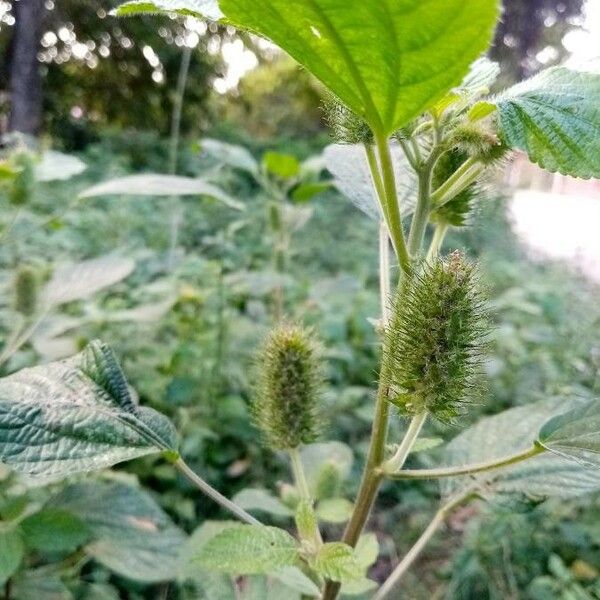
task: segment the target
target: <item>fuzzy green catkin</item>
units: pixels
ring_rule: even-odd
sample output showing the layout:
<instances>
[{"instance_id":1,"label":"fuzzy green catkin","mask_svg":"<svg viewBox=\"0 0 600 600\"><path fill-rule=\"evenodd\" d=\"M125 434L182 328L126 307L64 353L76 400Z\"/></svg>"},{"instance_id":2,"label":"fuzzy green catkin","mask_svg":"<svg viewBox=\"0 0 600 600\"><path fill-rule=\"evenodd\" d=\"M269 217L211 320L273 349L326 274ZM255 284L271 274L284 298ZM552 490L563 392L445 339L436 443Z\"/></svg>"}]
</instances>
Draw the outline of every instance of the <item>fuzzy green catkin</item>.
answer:
<instances>
[{"instance_id":1,"label":"fuzzy green catkin","mask_svg":"<svg viewBox=\"0 0 600 600\"><path fill-rule=\"evenodd\" d=\"M269 335L258 357L258 375L253 404L253 413L254 421L261 431L266 445L274 450L286 450L314 442L318 437L321 427L321 417L319 407L320 393L323 381L318 346L313 339L312 332L296 325L283 324L276 327Z\"/></svg>"},{"instance_id":2,"label":"fuzzy green catkin","mask_svg":"<svg viewBox=\"0 0 600 600\"><path fill-rule=\"evenodd\" d=\"M394 304L392 317L386 331L382 377L389 391L388 398L405 415L429 413L442 422L451 422L464 411L465 406L479 399L482 391L482 362L486 344L487 318L482 296L477 283L474 268L458 251L443 259L439 258L424 266L423 270L408 277L402 291L402 297Z\"/></svg>"},{"instance_id":3,"label":"fuzzy green catkin","mask_svg":"<svg viewBox=\"0 0 600 600\"><path fill-rule=\"evenodd\" d=\"M24 316L29 317L35 314L37 309L38 301L39 284L36 272L31 267L23 266L17 271L14 282L14 304L15 310Z\"/></svg>"}]
</instances>

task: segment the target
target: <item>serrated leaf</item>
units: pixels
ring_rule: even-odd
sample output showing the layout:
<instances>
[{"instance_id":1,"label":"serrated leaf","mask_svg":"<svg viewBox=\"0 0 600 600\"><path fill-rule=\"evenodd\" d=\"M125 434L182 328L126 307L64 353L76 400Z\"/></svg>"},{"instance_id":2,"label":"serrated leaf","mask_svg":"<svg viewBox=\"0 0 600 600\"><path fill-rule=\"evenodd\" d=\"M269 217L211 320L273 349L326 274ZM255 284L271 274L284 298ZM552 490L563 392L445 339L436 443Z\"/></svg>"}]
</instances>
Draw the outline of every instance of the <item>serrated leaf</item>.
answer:
<instances>
[{"instance_id":1,"label":"serrated leaf","mask_svg":"<svg viewBox=\"0 0 600 600\"><path fill-rule=\"evenodd\" d=\"M600 177L600 107L598 101L600 90L600 74L573 71L563 67L554 67L547 70L505 91L493 100L498 109L500 134L508 146L526 152L530 160L549 171L582 178Z\"/></svg>"},{"instance_id":2,"label":"serrated leaf","mask_svg":"<svg viewBox=\"0 0 600 600\"><path fill-rule=\"evenodd\" d=\"M129 459L157 452L176 452L176 433L168 419L151 409L136 406L128 389L126 380L112 351L101 342L93 342L81 353L67 360L23 370L0 381L0 460L18 472L33 475L53 476L101 469Z\"/></svg>"},{"instance_id":3,"label":"serrated leaf","mask_svg":"<svg viewBox=\"0 0 600 600\"><path fill-rule=\"evenodd\" d=\"M498 14L498 6L495 0L382 0L375 2L356 0L221 0L220 5L223 12L234 24L269 38L286 51L320 80L345 104L382 135L389 135L432 105L463 78L472 62L487 48Z\"/></svg>"},{"instance_id":4,"label":"serrated leaf","mask_svg":"<svg viewBox=\"0 0 600 600\"><path fill-rule=\"evenodd\" d=\"M217 161L228 166L248 172L254 175L258 174L258 163L249 151L244 147L209 138L204 138L200 143L201 151L207 154Z\"/></svg>"},{"instance_id":5,"label":"serrated leaf","mask_svg":"<svg viewBox=\"0 0 600 600\"><path fill-rule=\"evenodd\" d=\"M0 585L3 585L18 569L24 556L24 548L21 531L13 525L0 522Z\"/></svg>"},{"instance_id":6,"label":"serrated leaf","mask_svg":"<svg viewBox=\"0 0 600 600\"><path fill-rule=\"evenodd\" d=\"M268 491L263 489L253 488L248 488L241 491L233 497L233 501L242 508L249 511L265 512L271 514L284 517L290 517L293 515L292 511Z\"/></svg>"},{"instance_id":7,"label":"serrated leaf","mask_svg":"<svg viewBox=\"0 0 600 600\"><path fill-rule=\"evenodd\" d=\"M238 575L268 573L282 568L286 566L294 566L298 560L296 541L286 531L273 527L236 524L217 535L208 541L195 558L196 564L202 568Z\"/></svg>"},{"instance_id":8,"label":"serrated leaf","mask_svg":"<svg viewBox=\"0 0 600 600\"><path fill-rule=\"evenodd\" d=\"M46 182L58 180L67 180L81 173L87 169L87 165L82 161L74 156L55 151L47 151L42 154L40 162L35 165L35 176L38 181L42 182Z\"/></svg>"},{"instance_id":9,"label":"serrated leaf","mask_svg":"<svg viewBox=\"0 0 600 600\"><path fill-rule=\"evenodd\" d=\"M320 501L317 506L317 515L320 520L331 523L345 523L351 516L353 508L353 504L345 498L329 498Z\"/></svg>"},{"instance_id":10,"label":"serrated leaf","mask_svg":"<svg viewBox=\"0 0 600 600\"><path fill-rule=\"evenodd\" d=\"M111 571L133 580L150 583L172 580L177 577L180 550L186 540L185 536L147 493L138 488L120 483L104 482L86 482L69 486L49 503L49 507L68 511L83 520L91 532L93 541L86 546L86 552Z\"/></svg>"},{"instance_id":11,"label":"serrated leaf","mask_svg":"<svg viewBox=\"0 0 600 600\"><path fill-rule=\"evenodd\" d=\"M123 3L112 12L117 16L134 16L142 14L155 14L159 13L174 14L184 16L191 16L199 18L206 18L216 21L222 18L222 13L216 0L155 0L151 1L139 0L131 0L133 1Z\"/></svg>"},{"instance_id":12,"label":"serrated leaf","mask_svg":"<svg viewBox=\"0 0 600 600\"><path fill-rule=\"evenodd\" d=\"M370 217L378 221L382 218L381 211L374 187L372 178L364 147L360 145L352 145L334 144L325 148L324 157L327 170L334 176L334 183L340 192L344 195L360 210ZM404 153L397 144L392 144L391 149L400 206L402 215L407 217L414 211L417 195L417 176L409 164Z\"/></svg>"},{"instance_id":13,"label":"serrated leaf","mask_svg":"<svg viewBox=\"0 0 600 600\"><path fill-rule=\"evenodd\" d=\"M21 526L26 544L28 548L42 552L72 552L89 540L91 533L84 522L77 516L65 510L46 508L22 520Z\"/></svg>"},{"instance_id":14,"label":"serrated leaf","mask_svg":"<svg viewBox=\"0 0 600 600\"><path fill-rule=\"evenodd\" d=\"M47 307L51 307L87 298L98 292L123 280L133 272L136 264L133 260L112 255L107 255L101 257L59 267L54 272L52 277L46 286L43 293L43 302Z\"/></svg>"},{"instance_id":15,"label":"serrated leaf","mask_svg":"<svg viewBox=\"0 0 600 600\"><path fill-rule=\"evenodd\" d=\"M364 570L355 558L353 548L346 544L339 542L327 543L320 547L318 551L311 561L311 565L317 573L328 579L339 582L346 582L361 579L364 575Z\"/></svg>"},{"instance_id":16,"label":"serrated leaf","mask_svg":"<svg viewBox=\"0 0 600 600\"><path fill-rule=\"evenodd\" d=\"M583 464L598 468L600 464L600 401L596 400L550 419L542 426L538 438L538 442L547 449L560 455L577 460Z\"/></svg>"},{"instance_id":17,"label":"serrated leaf","mask_svg":"<svg viewBox=\"0 0 600 600\"><path fill-rule=\"evenodd\" d=\"M450 442L444 453L449 466L459 466L499 459L530 448L535 440L536 433L548 419L578 405L580 401L553 398L525 406L513 408L494 416L485 418ZM600 490L600 470L591 470L562 457L546 453L515 465L469 477L456 477L440 480L444 494L450 494L480 481L487 494L525 494L536 498L555 497L572 497Z\"/></svg>"},{"instance_id":18,"label":"serrated leaf","mask_svg":"<svg viewBox=\"0 0 600 600\"><path fill-rule=\"evenodd\" d=\"M101 196L116 195L151 196L206 196L219 201L231 208L238 210L245 210L244 205L234 199L217 186L202 179L162 174L139 174L118 178L101 183L85 190L78 196L82 199Z\"/></svg>"}]
</instances>

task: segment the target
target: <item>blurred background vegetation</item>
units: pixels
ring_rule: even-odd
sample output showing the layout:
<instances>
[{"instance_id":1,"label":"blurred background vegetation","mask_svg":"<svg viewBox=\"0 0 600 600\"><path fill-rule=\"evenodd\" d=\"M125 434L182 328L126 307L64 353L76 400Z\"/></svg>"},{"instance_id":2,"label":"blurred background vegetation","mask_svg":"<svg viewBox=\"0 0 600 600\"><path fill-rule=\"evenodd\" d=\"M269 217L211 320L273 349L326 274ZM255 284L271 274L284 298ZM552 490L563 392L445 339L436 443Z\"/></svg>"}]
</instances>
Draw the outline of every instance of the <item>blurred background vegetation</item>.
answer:
<instances>
[{"instance_id":1,"label":"blurred background vegetation","mask_svg":"<svg viewBox=\"0 0 600 600\"><path fill-rule=\"evenodd\" d=\"M377 360L377 339L369 320L378 314L376 226L327 185L297 194L300 183L314 184L324 178L315 158L330 141L322 119L320 86L287 58L263 42L214 24L164 18L115 20L102 0L1 0L0 5L0 125L8 147L14 130L36 136L40 144L75 154L87 167L81 174L48 182L31 175L20 183L18 203L11 185L0 188L0 237L10 228L0 247L0 340L9 338L14 321L14 281L25 266L44 282L58 264L116 254L136 262L129 276L92 297L63 305L0 370L1 375L63 355L98 337L112 343L141 402L169 414L182 433L182 450L191 465L228 496L252 486L273 489L288 479L284 463L260 449L257 433L247 424L253 352L272 321L274 298L284 291L286 313L315 326L324 341L328 363L327 411L332 416L327 438L346 441L358 455L347 491L355 487L368 433ZM483 277L490 290L496 323L488 365L489 399L468 418L555 395L596 396L600 391L600 308L597 288L564 265L531 260L512 234L503 196L496 190L480 201L473 227L454 231L446 246L462 248L481 261ZM600 500L593 498L557 504L524 497L518 506L493 506L478 514L470 508L459 511L409 576L410 599L600 599ZM566 58L565 35L583 26L583 0L504 0L505 12L490 55L502 64L505 84ZM180 586L137 581L97 560L71 566L69 552L54 553L39 545L29 548L22 567L32 571L58 564L62 588L22 596L23 600L203 598ZM372 574L383 579L399 552L406 551L427 523L439 492L435 484L417 482L409 485L387 484L372 522L384 551ZM211 179L246 208L242 212L210 199L103 197L76 201L78 193L95 183L129 173L170 171L174 166L179 174ZM189 532L205 519L224 516L157 459L143 459L120 468L109 478L130 482L138 479L179 527ZM201 151L204 136L244 145L258 161L266 161L264 152L279 152L270 168L270 185ZM282 191L290 226L284 269L272 261L278 240L273 221L273 185ZM175 162L173 153L173 115L178 103L178 80L189 65ZM10 477L0 472L0 519L9 519L17 508L4 491ZM41 504L59 486L26 492L20 510ZM428 437L452 438L459 429L429 424ZM410 459L424 467L436 461L436 448ZM181 210L176 248L169 225ZM310 173L304 183L297 173Z\"/></svg>"}]
</instances>

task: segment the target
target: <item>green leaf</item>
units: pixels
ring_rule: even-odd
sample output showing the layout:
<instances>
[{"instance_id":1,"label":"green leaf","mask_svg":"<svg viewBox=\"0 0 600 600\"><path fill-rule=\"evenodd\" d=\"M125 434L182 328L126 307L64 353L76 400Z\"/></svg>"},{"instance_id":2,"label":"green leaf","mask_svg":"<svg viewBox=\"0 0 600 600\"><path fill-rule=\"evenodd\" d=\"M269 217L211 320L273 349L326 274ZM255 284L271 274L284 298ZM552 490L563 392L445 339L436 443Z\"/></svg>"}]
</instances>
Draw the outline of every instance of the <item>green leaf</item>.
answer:
<instances>
[{"instance_id":1,"label":"green leaf","mask_svg":"<svg viewBox=\"0 0 600 600\"><path fill-rule=\"evenodd\" d=\"M291 198L297 202L308 202L316 196L327 191L333 187L333 182L323 181L325 182L312 182L302 183L293 189L291 193Z\"/></svg>"},{"instance_id":2,"label":"green leaf","mask_svg":"<svg viewBox=\"0 0 600 600\"><path fill-rule=\"evenodd\" d=\"M117 195L150 196L206 196L219 201L231 208L238 210L245 210L244 205L235 200L218 187L202 179L162 174L138 174L119 178L103 182L85 190L78 196L83 199L100 196Z\"/></svg>"},{"instance_id":3,"label":"green leaf","mask_svg":"<svg viewBox=\"0 0 600 600\"><path fill-rule=\"evenodd\" d=\"M598 102L600 91L600 74L573 71L563 67L549 69L507 90L493 100L498 109L500 133L507 146L526 152L530 160L549 171L582 178L600 177L600 108Z\"/></svg>"},{"instance_id":4,"label":"green leaf","mask_svg":"<svg viewBox=\"0 0 600 600\"><path fill-rule=\"evenodd\" d=\"M375 563L379 554L379 545L377 537L374 533L368 533L362 535L359 539L354 552L355 559L361 566L365 570Z\"/></svg>"},{"instance_id":5,"label":"green leaf","mask_svg":"<svg viewBox=\"0 0 600 600\"><path fill-rule=\"evenodd\" d=\"M50 553L57 552L72 552L89 540L91 533L85 523L79 517L65 510L46 508L28 517L22 521L21 526L27 547L33 550Z\"/></svg>"},{"instance_id":6,"label":"green leaf","mask_svg":"<svg viewBox=\"0 0 600 600\"><path fill-rule=\"evenodd\" d=\"M430 450L437 447L443 443L443 438L422 437L417 439L413 445L410 452L412 454L423 452Z\"/></svg>"},{"instance_id":7,"label":"green leaf","mask_svg":"<svg viewBox=\"0 0 600 600\"><path fill-rule=\"evenodd\" d=\"M556 497L573 497L600 490L600 470L588 469L566 458L549 453L545 453L515 465L469 477L454 477L441 480L443 494L450 494L479 482L487 494L524 494L535 498ZM537 433L549 418L578 406L579 401L559 398L552 398L540 402L510 409L494 416L485 418L458 436L447 445L444 455L448 461L448 466L459 466L497 459L531 448Z\"/></svg>"},{"instance_id":8,"label":"green leaf","mask_svg":"<svg viewBox=\"0 0 600 600\"><path fill-rule=\"evenodd\" d=\"M344 523L349 520L353 509L353 504L345 498L330 498L319 501L317 508L317 515L320 520L332 523Z\"/></svg>"},{"instance_id":9,"label":"green leaf","mask_svg":"<svg viewBox=\"0 0 600 600\"><path fill-rule=\"evenodd\" d=\"M251 511L263 512L284 517L291 517L294 513L277 498L264 489L246 488L234 496L233 500L237 505L246 510Z\"/></svg>"},{"instance_id":10,"label":"green leaf","mask_svg":"<svg viewBox=\"0 0 600 600\"><path fill-rule=\"evenodd\" d=\"M174 14L184 16L191 16L199 18L207 18L211 20L219 20L223 15L216 0L156 0L152 1L138 0L131 0L133 1L123 3L111 13L116 16L134 16L142 14L155 14L159 13Z\"/></svg>"},{"instance_id":11,"label":"green leaf","mask_svg":"<svg viewBox=\"0 0 600 600\"><path fill-rule=\"evenodd\" d=\"M48 569L43 568L27 570L19 574L15 577L12 588L13 592L12 596L17 600L73 600L73 596L57 574L48 573Z\"/></svg>"},{"instance_id":12,"label":"green leaf","mask_svg":"<svg viewBox=\"0 0 600 600\"><path fill-rule=\"evenodd\" d=\"M208 138L203 138L200 143L201 151L214 159L218 162L234 168L242 170L257 176L259 170L258 163L249 151L242 146L227 143L219 140Z\"/></svg>"},{"instance_id":13,"label":"green leaf","mask_svg":"<svg viewBox=\"0 0 600 600\"><path fill-rule=\"evenodd\" d=\"M488 89L494 84L501 72L500 65L496 62L490 60L484 56L475 61L471 66L468 73L458 88L459 91L471 95L475 94L482 89Z\"/></svg>"},{"instance_id":14,"label":"green leaf","mask_svg":"<svg viewBox=\"0 0 600 600\"><path fill-rule=\"evenodd\" d=\"M299 537L302 540L314 541L318 527L317 517L314 509L312 501L301 500L296 508L295 521Z\"/></svg>"},{"instance_id":15,"label":"green leaf","mask_svg":"<svg viewBox=\"0 0 600 600\"><path fill-rule=\"evenodd\" d=\"M327 543L320 547L317 553L311 560L311 565L317 573L328 579L339 582L345 582L359 579L364 576L364 570L358 562L355 557L353 548L346 544L339 542Z\"/></svg>"},{"instance_id":16,"label":"green leaf","mask_svg":"<svg viewBox=\"0 0 600 600\"><path fill-rule=\"evenodd\" d=\"M270 574L271 577L276 579L288 587L304 595L311 596L318 596L320 591L316 584L297 567L288 566Z\"/></svg>"},{"instance_id":17,"label":"green leaf","mask_svg":"<svg viewBox=\"0 0 600 600\"><path fill-rule=\"evenodd\" d=\"M0 585L3 585L18 569L24 556L24 547L21 532L19 529L10 524L0 523Z\"/></svg>"},{"instance_id":18,"label":"green leaf","mask_svg":"<svg viewBox=\"0 0 600 600\"><path fill-rule=\"evenodd\" d=\"M583 464L595 467L600 467L600 401L595 400L576 408L561 415L552 418L544 424L539 433L538 442L547 449L559 455L574 459Z\"/></svg>"},{"instance_id":19,"label":"green leaf","mask_svg":"<svg viewBox=\"0 0 600 600\"><path fill-rule=\"evenodd\" d=\"M91 533L93 541L86 546L86 552L111 571L133 580L150 583L172 580L177 577L181 547L186 541L185 536L147 493L135 487L119 483L90 481L69 486L49 503L49 507L70 512L85 522Z\"/></svg>"},{"instance_id":20,"label":"green leaf","mask_svg":"<svg viewBox=\"0 0 600 600\"><path fill-rule=\"evenodd\" d=\"M78 175L87 169L87 165L77 157L55 151L47 151L42 154L40 162L35 165L35 176L38 182L46 182L59 180L64 181Z\"/></svg>"},{"instance_id":21,"label":"green leaf","mask_svg":"<svg viewBox=\"0 0 600 600\"><path fill-rule=\"evenodd\" d=\"M462 80L470 65L488 46L498 14L498 3L494 0L382 0L375 2L356 0L221 0L220 5L225 15L236 25L267 37L281 47L319 79L345 104L366 121L374 131L388 135L422 113Z\"/></svg>"},{"instance_id":22,"label":"green leaf","mask_svg":"<svg viewBox=\"0 0 600 600\"><path fill-rule=\"evenodd\" d=\"M284 179L289 179L297 176L300 171L300 162L292 155L268 151L263 156L263 164L266 170L271 174Z\"/></svg>"},{"instance_id":23,"label":"green leaf","mask_svg":"<svg viewBox=\"0 0 600 600\"><path fill-rule=\"evenodd\" d=\"M218 534L207 542L196 557L196 563L203 568L238 575L268 573L282 568L286 566L294 566L298 560L296 541L285 530L271 527L236 524Z\"/></svg>"},{"instance_id":24,"label":"green leaf","mask_svg":"<svg viewBox=\"0 0 600 600\"><path fill-rule=\"evenodd\" d=\"M348 477L351 471L354 458L350 447L340 442L333 441L312 444L301 448L301 458L312 496L318 499L331 496L322 494L324 485L322 477L326 476L328 481L334 480L342 481Z\"/></svg>"},{"instance_id":25,"label":"green leaf","mask_svg":"<svg viewBox=\"0 0 600 600\"><path fill-rule=\"evenodd\" d=\"M101 342L93 342L81 353L67 360L27 369L0 380L0 460L20 473L35 475L54 476L101 469L132 458L159 452L176 453L176 432L168 419L151 409L137 406L132 398L122 371L112 351Z\"/></svg>"},{"instance_id":26,"label":"green leaf","mask_svg":"<svg viewBox=\"0 0 600 600\"><path fill-rule=\"evenodd\" d=\"M110 255L58 267L54 272L43 292L43 304L48 308L79 300L85 299L104 289L122 281L130 275L135 268L135 262L131 259Z\"/></svg>"}]
</instances>

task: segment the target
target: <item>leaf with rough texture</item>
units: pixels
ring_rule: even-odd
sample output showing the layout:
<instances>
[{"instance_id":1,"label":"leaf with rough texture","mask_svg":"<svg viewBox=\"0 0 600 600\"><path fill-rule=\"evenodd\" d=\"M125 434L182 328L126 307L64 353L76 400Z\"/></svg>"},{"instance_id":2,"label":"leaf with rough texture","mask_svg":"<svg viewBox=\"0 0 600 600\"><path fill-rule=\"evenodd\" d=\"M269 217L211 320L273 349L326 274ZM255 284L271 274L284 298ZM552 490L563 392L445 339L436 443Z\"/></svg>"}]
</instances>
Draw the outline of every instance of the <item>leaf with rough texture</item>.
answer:
<instances>
[{"instance_id":1,"label":"leaf with rough texture","mask_svg":"<svg viewBox=\"0 0 600 600\"><path fill-rule=\"evenodd\" d=\"M210 138L203 138L200 143L201 151L209 156L218 162L234 168L242 170L250 173L256 175L259 169L257 161L245 147L224 142L223 141Z\"/></svg>"},{"instance_id":2,"label":"leaf with rough texture","mask_svg":"<svg viewBox=\"0 0 600 600\"><path fill-rule=\"evenodd\" d=\"M353 504L348 500L344 498L328 498L320 501L317 506L316 512L319 519L329 523L344 523L349 520L353 510Z\"/></svg>"},{"instance_id":3,"label":"leaf with rough texture","mask_svg":"<svg viewBox=\"0 0 600 600\"><path fill-rule=\"evenodd\" d=\"M21 532L15 527L9 524L0 523L0 585L3 585L18 569L24 556L24 547Z\"/></svg>"},{"instance_id":4,"label":"leaf with rough texture","mask_svg":"<svg viewBox=\"0 0 600 600\"><path fill-rule=\"evenodd\" d=\"M382 219L382 215L366 156L364 147L360 145L333 144L325 148L324 155L327 170L334 176L334 183L340 192L344 195L360 210L370 217L378 221ZM417 178L415 172L410 166L402 149L396 144L392 144L391 149L400 206L402 215L407 216L413 213L417 197Z\"/></svg>"},{"instance_id":5,"label":"leaf with rough texture","mask_svg":"<svg viewBox=\"0 0 600 600\"><path fill-rule=\"evenodd\" d=\"M554 417L544 424L539 433L538 442L550 451L594 467L600 467L600 400L594 400L583 406L578 407L566 413Z\"/></svg>"},{"instance_id":6,"label":"leaf with rough texture","mask_svg":"<svg viewBox=\"0 0 600 600\"><path fill-rule=\"evenodd\" d=\"M548 69L533 77L505 91L493 100L498 108L500 133L507 146L526 152L530 160L549 171L582 178L600 177L600 74L575 71L562 67Z\"/></svg>"},{"instance_id":7,"label":"leaf with rough texture","mask_svg":"<svg viewBox=\"0 0 600 600\"><path fill-rule=\"evenodd\" d=\"M43 293L43 302L48 307L56 306L70 302L85 299L104 289L122 281L132 273L135 268L135 262L131 259L110 255L104 256L60 267L55 270Z\"/></svg>"},{"instance_id":8,"label":"leaf with rough texture","mask_svg":"<svg viewBox=\"0 0 600 600\"><path fill-rule=\"evenodd\" d=\"M217 186L202 179L162 174L138 174L119 178L103 182L85 190L78 196L82 199L101 196L116 195L151 196L206 196L219 201L231 208L238 210L244 210L245 206L234 199Z\"/></svg>"},{"instance_id":9,"label":"leaf with rough texture","mask_svg":"<svg viewBox=\"0 0 600 600\"><path fill-rule=\"evenodd\" d=\"M175 526L149 494L138 488L120 483L90 481L69 486L49 503L49 507L70 512L85 522L92 535L92 540L85 548L86 552L111 571L133 580L150 583L172 580L177 577L180 550L186 539L185 534Z\"/></svg>"},{"instance_id":10,"label":"leaf with rough texture","mask_svg":"<svg viewBox=\"0 0 600 600\"><path fill-rule=\"evenodd\" d=\"M284 517L291 517L294 513L278 499L265 489L251 488L247 488L236 494L232 500L240 507L248 511L252 511L263 512Z\"/></svg>"},{"instance_id":11,"label":"leaf with rough texture","mask_svg":"<svg viewBox=\"0 0 600 600\"><path fill-rule=\"evenodd\" d=\"M317 573L328 579L339 582L345 582L360 579L364 576L364 571L355 557L353 548L348 545L340 542L327 543L320 547L315 556L311 561L311 565Z\"/></svg>"},{"instance_id":12,"label":"leaf with rough texture","mask_svg":"<svg viewBox=\"0 0 600 600\"><path fill-rule=\"evenodd\" d=\"M233 24L265 36L281 47L321 81L345 104L366 121L374 131L388 135L422 113L462 80L470 65L488 47L499 11L497 0L380 0L376 2L356 0L220 0L221 10Z\"/></svg>"},{"instance_id":13,"label":"leaf with rough texture","mask_svg":"<svg viewBox=\"0 0 600 600\"><path fill-rule=\"evenodd\" d=\"M141 0L134 0L124 3L117 7L112 13L116 16L136 16L142 14L158 14L162 13L201 18L206 18L212 20L219 20L223 16L218 4L217 0L155 0L151 1Z\"/></svg>"},{"instance_id":14,"label":"leaf with rough texture","mask_svg":"<svg viewBox=\"0 0 600 600\"><path fill-rule=\"evenodd\" d=\"M553 398L548 400L510 409L499 414L485 418L469 429L462 433L449 443L444 454L448 459L448 466L459 466L498 459L531 448L538 432L548 419L578 405L581 401ZM523 494L533 497L542 498L554 496L563 497L573 497L600 490L600 470L586 468L560 456L545 453L512 466L482 473L472 477L455 477L440 480L444 494L450 494L469 486L475 481L481 482L487 492L493 494Z\"/></svg>"},{"instance_id":15,"label":"leaf with rough texture","mask_svg":"<svg viewBox=\"0 0 600 600\"><path fill-rule=\"evenodd\" d=\"M81 353L67 360L23 370L0 381L0 460L18 472L33 475L54 476L101 469L129 459L157 452L176 453L176 433L169 420L152 409L139 407L133 401L124 375L112 351L101 342L93 342Z\"/></svg>"},{"instance_id":16,"label":"leaf with rough texture","mask_svg":"<svg viewBox=\"0 0 600 600\"><path fill-rule=\"evenodd\" d=\"M226 529L209 540L195 557L196 564L203 568L238 575L267 573L278 570L286 566L295 566L298 561L298 554L296 542L286 531L273 527L237 524Z\"/></svg>"}]
</instances>

